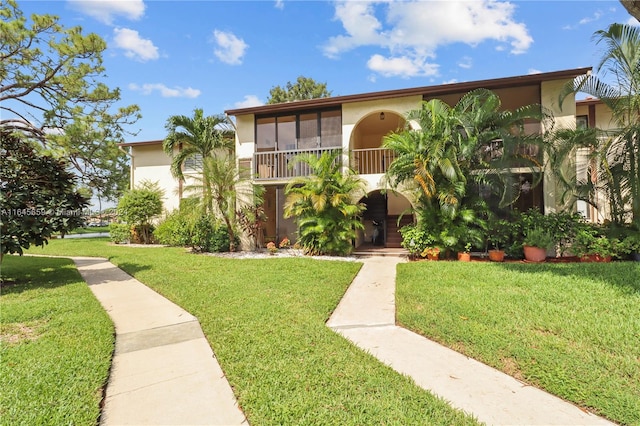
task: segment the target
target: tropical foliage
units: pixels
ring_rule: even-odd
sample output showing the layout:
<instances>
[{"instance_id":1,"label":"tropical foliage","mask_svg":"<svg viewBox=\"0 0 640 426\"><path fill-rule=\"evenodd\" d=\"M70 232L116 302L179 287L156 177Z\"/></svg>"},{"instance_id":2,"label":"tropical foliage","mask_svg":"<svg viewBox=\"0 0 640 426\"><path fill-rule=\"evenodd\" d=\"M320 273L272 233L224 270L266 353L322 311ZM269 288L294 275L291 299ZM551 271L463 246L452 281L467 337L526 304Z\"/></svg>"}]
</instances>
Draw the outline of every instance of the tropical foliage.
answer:
<instances>
[{"instance_id":1,"label":"tropical foliage","mask_svg":"<svg viewBox=\"0 0 640 426\"><path fill-rule=\"evenodd\" d=\"M294 217L298 226L299 242L306 254L319 255L343 255L351 252L353 240L356 236L356 231L365 228L359 217L365 208L364 204L356 202L365 194L362 180L358 178L353 170L348 169L343 172L341 162L341 150L326 151L320 156L313 154L304 154L294 157L293 165L299 162L306 163L311 171L311 176L293 179L285 188L287 198L284 207L284 217Z\"/></svg>"},{"instance_id":2,"label":"tropical foliage","mask_svg":"<svg viewBox=\"0 0 640 426\"><path fill-rule=\"evenodd\" d=\"M566 165L571 166L577 151L586 157L582 169L575 174L559 173L559 180L564 186L565 200L579 199L593 204L597 203L596 193L605 193L612 221L620 224L630 221L640 223L640 28L624 24L612 24L605 30L598 31L593 35L598 44L604 44L604 53L596 68L597 75L593 74L577 78L566 86L560 96L561 103L569 94L583 92L599 98L612 112L614 128L604 131L596 128L564 131L557 134L551 159L555 160L553 169L557 171L567 170Z\"/></svg>"},{"instance_id":3,"label":"tropical foliage","mask_svg":"<svg viewBox=\"0 0 640 426\"><path fill-rule=\"evenodd\" d=\"M243 171L237 168L235 158L231 152L219 152L212 156L203 158L201 173L190 176L192 183L184 187L185 194L193 196L201 196L200 210L204 216L211 215L221 218L227 229L229 244L229 251L236 251L237 232L236 227L237 206L241 209L247 206L254 206L262 204L263 186L252 184Z\"/></svg>"},{"instance_id":4,"label":"tropical foliage","mask_svg":"<svg viewBox=\"0 0 640 426\"><path fill-rule=\"evenodd\" d=\"M213 199L209 191L210 187L208 177L202 174L205 158L213 157L218 153L226 154L233 152L234 147L233 130L232 124L223 115L205 116L202 109L195 109L193 117L181 115L172 116L168 118L165 127L169 133L163 142L163 150L172 157L171 171L174 177L185 182L184 170L187 163L191 162L191 169L196 173L200 173L203 180L201 187L203 191L202 196L205 201L205 212L213 214Z\"/></svg>"},{"instance_id":5,"label":"tropical foliage","mask_svg":"<svg viewBox=\"0 0 640 426\"><path fill-rule=\"evenodd\" d=\"M543 165L540 155L544 140L540 132L525 132L525 124L545 121L550 126L550 116L538 105L527 105L512 111L502 109L500 98L494 92L484 89L477 89L465 94L456 105L450 106L438 99L423 102L420 108L409 112L406 116L406 126L402 131L385 136L383 144L394 151L396 158L391 164L387 172L388 183L394 188L400 185L413 186L418 192L418 227L423 227L430 235L435 244L445 249L458 250L470 243L476 246L481 246L487 219L492 216L485 199L479 196L479 187L489 188L498 198L500 207L506 207L514 203L520 195L516 182L517 176L508 172L511 167L525 168L534 178L533 186L539 182Z\"/></svg>"}]
</instances>

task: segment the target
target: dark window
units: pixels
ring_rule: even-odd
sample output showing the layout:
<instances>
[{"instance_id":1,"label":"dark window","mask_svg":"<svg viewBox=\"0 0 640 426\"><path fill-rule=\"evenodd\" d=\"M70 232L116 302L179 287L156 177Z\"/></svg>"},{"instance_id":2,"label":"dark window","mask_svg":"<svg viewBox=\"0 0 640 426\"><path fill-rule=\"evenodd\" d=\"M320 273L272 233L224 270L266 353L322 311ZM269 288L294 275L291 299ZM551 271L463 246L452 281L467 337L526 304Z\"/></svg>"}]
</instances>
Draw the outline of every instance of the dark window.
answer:
<instances>
[{"instance_id":1,"label":"dark window","mask_svg":"<svg viewBox=\"0 0 640 426\"><path fill-rule=\"evenodd\" d=\"M256 137L257 151L274 151L276 148L276 134L275 117L270 117L268 118L258 118L256 121Z\"/></svg>"},{"instance_id":2,"label":"dark window","mask_svg":"<svg viewBox=\"0 0 640 426\"><path fill-rule=\"evenodd\" d=\"M317 112L310 112L293 115L256 118L256 152L312 149L320 147L338 147L342 145L342 132L341 109Z\"/></svg>"},{"instance_id":3,"label":"dark window","mask_svg":"<svg viewBox=\"0 0 640 426\"><path fill-rule=\"evenodd\" d=\"M341 111L335 110L337 111L327 111L321 113L321 146L324 147L342 146L342 134Z\"/></svg>"}]
</instances>

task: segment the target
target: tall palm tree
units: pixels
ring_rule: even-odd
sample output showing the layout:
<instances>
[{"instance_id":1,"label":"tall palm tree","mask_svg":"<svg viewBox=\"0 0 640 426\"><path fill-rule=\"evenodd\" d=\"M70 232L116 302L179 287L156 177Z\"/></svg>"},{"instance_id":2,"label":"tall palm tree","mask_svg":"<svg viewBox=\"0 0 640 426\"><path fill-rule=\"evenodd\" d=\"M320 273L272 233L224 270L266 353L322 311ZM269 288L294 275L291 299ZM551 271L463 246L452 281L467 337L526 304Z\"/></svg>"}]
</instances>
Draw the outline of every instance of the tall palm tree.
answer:
<instances>
[{"instance_id":1,"label":"tall palm tree","mask_svg":"<svg viewBox=\"0 0 640 426\"><path fill-rule=\"evenodd\" d=\"M615 127L605 132L596 131L593 137L575 145L574 149L589 148L594 174L598 175L598 185L605 187L613 221L623 224L628 217L640 225L640 32L640 28L630 25L614 23L605 30L597 31L594 35L597 44L605 44L603 55L595 70L601 77L593 74L576 78L565 86L560 96L560 105L568 95L583 92L598 98L611 110Z\"/></svg>"},{"instance_id":2,"label":"tall palm tree","mask_svg":"<svg viewBox=\"0 0 640 426\"><path fill-rule=\"evenodd\" d=\"M205 206L206 212L213 213L212 197L205 192L211 190L207 177L203 172L204 159L215 156L218 152L224 154L233 152L234 146L234 138L233 125L224 115L204 116L203 109L195 109L193 117L178 115L169 117L164 128L169 132L163 142L163 150L172 157L171 171L174 177L185 182L184 171L184 166L188 159L193 160L199 170L195 170L204 180L202 187L204 191L203 198L209 201Z\"/></svg>"},{"instance_id":3,"label":"tall palm tree","mask_svg":"<svg viewBox=\"0 0 640 426\"><path fill-rule=\"evenodd\" d=\"M359 218L366 206L354 201L365 195L363 182L352 169L342 170L341 150L327 151L319 156L312 154L304 154L294 157L293 164L301 162L309 166L312 173L309 177L299 177L289 182L285 189L287 196L284 208L284 217L294 217L298 225L299 241L307 254L328 254L343 255L349 253L352 248L351 243L358 229L365 229Z\"/></svg>"}]
</instances>

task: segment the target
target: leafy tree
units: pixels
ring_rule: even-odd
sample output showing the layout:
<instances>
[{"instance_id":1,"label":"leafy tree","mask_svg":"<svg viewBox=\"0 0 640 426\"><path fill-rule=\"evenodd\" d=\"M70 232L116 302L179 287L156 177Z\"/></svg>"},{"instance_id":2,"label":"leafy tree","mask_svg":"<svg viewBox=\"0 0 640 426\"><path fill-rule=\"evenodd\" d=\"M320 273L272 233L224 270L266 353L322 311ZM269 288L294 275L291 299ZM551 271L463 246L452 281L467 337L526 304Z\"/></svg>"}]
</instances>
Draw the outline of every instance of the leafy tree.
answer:
<instances>
[{"instance_id":1,"label":"leafy tree","mask_svg":"<svg viewBox=\"0 0 640 426\"><path fill-rule=\"evenodd\" d=\"M298 227L299 241L306 253L314 255L326 254L331 255L342 255L350 253L352 249L352 241L356 236L356 231L365 228L359 218L366 207L362 204L354 201L365 195L363 182L351 168L343 172L342 167L340 150L325 152L319 156L312 154L301 154L295 157L293 163L301 162L307 164L312 172L311 176L295 178L289 182L285 189L287 197L284 207L284 217L294 217Z\"/></svg>"},{"instance_id":2,"label":"leafy tree","mask_svg":"<svg viewBox=\"0 0 640 426\"><path fill-rule=\"evenodd\" d=\"M149 182L143 182L139 189L131 189L124 194L119 201L118 206L118 212L121 219L126 223L134 227L142 243L147 244L151 242L151 222L153 218L162 213L162 191L157 184Z\"/></svg>"},{"instance_id":3,"label":"leafy tree","mask_svg":"<svg viewBox=\"0 0 640 426\"><path fill-rule=\"evenodd\" d=\"M112 90L100 82L105 70L102 64L102 53L106 48L106 43L96 34L83 35L80 27L65 28L56 16L33 14L28 22L14 0L2 0L0 11L0 108L2 112L0 127L7 131L17 131L34 140L48 153L69 160L68 166L74 168L85 185L97 191L105 190L107 198L114 199L122 187L121 182L125 181L120 171L125 158L123 153L117 151L117 143L122 142L126 133L125 126L133 124L140 116L138 107L134 105L120 108L112 113L112 108L120 99L119 89Z\"/></svg>"},{"instance_id":4,"label":"leafy tree","mask_svg":"<svg viewBox=\"0 0 640 426\"><path fill-rule=\"evenodd\" d=\"M201 195L202 216L215 215L223 220L226 226L229 240L229 251L236 251L236 243L237 237L235 220L238 215L236 208L236 202L241 206L261 204L261 197L264 191L263 187L252 184L236 166L235 156L227 151L203 158L201 174L190 176L194 183L184 187L185 194Z\"/></svg>"},{"instance_id":5,"label":"leafy tree","mask_svg":"<svg viewBox=\"0 0 640 426\"><path fill-rule=\"evenodd\" d=\"M286 87L276 86L271 88L267 102L267 104L272 104L320 98L329 97L331 96L331 91L328 91L326 87L326 83L318 83L314 80L303 76L299 76L295 83L287 82Z\"/></svg>"},{"instance_id":6,"label":"leafy tree","mask_svg":"<svg viewBox=\"0 0 640 426\"><path fill-rule=\"evenodd\" d=\"M208 213L214 213L213 198L209 192L212 188L203 169L204 165L203 159L210 158L219 153L226 154L234 151L234 135L232 125L224 115L204 116L203 109L195 109L193 117L189 117L182 115L172 116L167 120L166 127L168 134L163 143L163 150L172 157L171 171L174 177L183 181L185 180L183 169L186 162L191 159L196 166L196 170L203 179L200 188L204 191L203 196L206 202L204 210Z\"/></svg>"},{"instance_id":7,"label":"leafy tree","mask_svg":"<svg viewBox=\"0 0 640 426\"><path fill-rule=\"evenodd\" d=\"M640 224L640 28L623 24L612 24L605 30L597 31L594 35L597 42L605 45L604 53L596 68L596 74L576 78L566 86L560 96L560 104L570 94L583 92L599 98L612 112L615 128L604 131L597 129L591 129L584 131L556 133L557 139L566 143L557 142L555 157L558 161L562 161L561 155L575 155L575 149L587 148L589 157L587 173L590 179L573 182L564 175L561 180L570 191L573 185L575 196L588 202L594 203L593 193L599 189L607 194L612 221L622 224L629 219ZM609 83L605 80L608 75L612 77Z\"/></svg>"},{"instance_id":8,"label":"leafy tree","mask_svg":"<svg viewBox=\"0 0 640 426\"><path fill-rule=\"evenodd\" d=\"M62 161L38 153L33 145L19 136L0 129L0 222L1 250L0 261L6 253L23 253L23 248L29 248L31 244L42 247L55 231L63 233L82 225L84 220L82 210L88 205L88 200L75 189L76 180L74 175L66 170L66 164Z\"/></svg>"}]
</instances>

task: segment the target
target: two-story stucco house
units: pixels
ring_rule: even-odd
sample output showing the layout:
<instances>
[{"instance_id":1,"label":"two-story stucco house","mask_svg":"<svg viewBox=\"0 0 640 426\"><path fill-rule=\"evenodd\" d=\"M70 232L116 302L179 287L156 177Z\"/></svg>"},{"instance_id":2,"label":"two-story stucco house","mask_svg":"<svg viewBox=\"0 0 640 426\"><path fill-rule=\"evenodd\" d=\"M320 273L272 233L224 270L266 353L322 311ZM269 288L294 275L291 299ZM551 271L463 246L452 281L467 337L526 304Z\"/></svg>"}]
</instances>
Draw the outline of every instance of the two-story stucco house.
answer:
<instances>
[{"instance_id":1,"label":"two-story stucco house","mask_svg":"<svg viewBox=\"0 0 640 426\"><path fill-rule=\"evenodd\" d=\"M438 98L453 106L469 90L484 88L494 91L500 96L503 108L512 110L521 106L538 103L554 114L556 127L575 127L577 116L580 123L592 126L597 124L597 101L572 102L569 98L559 107L558 96L563 85L575 77L589 73L590 67L496 79L332 97L230 110L225 112L236 119L236 152L239 166L249 169L253 180L265 186L265 210L268 217L265 233L266 237L278 241L286 236L295 241L296 227L292 218L283 218L284 187L293 176L303 176L309 172L303 166L289 167L290 158L302 152L315 153L340 148L345 164L355 169L365 181L367 197L360 200L368 206L363 218L365 229L356 242L356 247L370 240L374 229L374 221L383 224L384 244L388 247L400 247L397 218L411 207L413 201L410 191L385 191L384 174L393 157L392 152L381 147L383 136L404 126L404 116L408 111L419 108L422 101ZM171 177L169 170L171 159L162 152L162 141L122 144L130 149L132 186L144 179L158 181L165 191L165 207L170 210L178 206L182 185ZM534 206L548 213L558 208L552 173L545 173L542 184L531 188L529 169L512 169L508 172L520 175L522 193L516 206L523 211ZM544 131L539 123L528 123L526 131L535 132ZM598 213L584 205L579 205L586 215L595 219ZM403 222L412 221L411 215L404 215ZM606 114L601 112L601 120L607 120Z\"/></svg>"}]
</instances>

